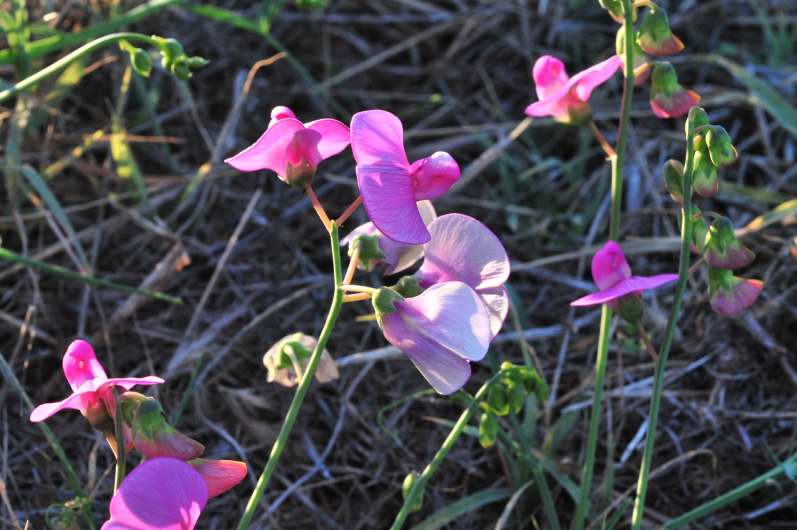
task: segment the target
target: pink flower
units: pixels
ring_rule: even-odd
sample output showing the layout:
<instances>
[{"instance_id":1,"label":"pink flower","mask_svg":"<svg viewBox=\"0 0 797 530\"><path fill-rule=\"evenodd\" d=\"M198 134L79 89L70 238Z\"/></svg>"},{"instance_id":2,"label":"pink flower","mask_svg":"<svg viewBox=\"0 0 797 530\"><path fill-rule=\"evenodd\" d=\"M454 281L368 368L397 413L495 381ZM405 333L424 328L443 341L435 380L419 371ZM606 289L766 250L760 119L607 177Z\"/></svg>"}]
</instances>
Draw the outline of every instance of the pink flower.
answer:
<instances>
[{"instance_id":1,"label":"pink flower","mask_svg":"<svg viewBox=\"0 0 797 530\"><path fill-rule=\"evenodd\" d=\"M408 269L424 256L424 245L407 245L386 237L380 232L371 221L357 227L341 241L341 245L348 245L359 236L377 236L379 249L385 256L377 263L364 264L367 271L371 266L381 263L386 264L385 275L391 275ZM428 226L438 217L431 201L426 200L417 202L418 209L425 225Z\"/></svg>"},{"instance_id":2,"label":"pink flower","mask_svg":"<svg viewBox=\"0 0 797 530\"><path fill-rule=\"evenodd\" d=\"M134 469L123 481L110 503L110 519L102 526L102 530L190 530L194 528L208 500L223 493L238 484L246 475L247 469L245 463L235 461L198 459L187 462L178 459L158 457L146 460Z\"/></svg>"},{"instance_id":3,"label":"pink flower","mask_svg":"<svg viewBox=\"0 0 797 530\"><path fill-rule=\"evenodd\" d=\"M155 458L147 460L135 468L123 481L110 503L110 519L102 526L102 530L193 530L208 499L208 486L200 473L192 466L180 460L172 458Z\"/></svg>"},{"instance_id":4,"label":"pink flower","mask_svg":"<svg viewBox=\"0 0 797 530\"><path fill-rule=\"evenodd\" d=\"M711 307L719 314L730 317L737 316L751 306L757 299L763 289L763 282L759 280L733 277L728 287L715 289L710 298Z\"/></svg>"},{"instance_id":5,"label":"pink flower","mask_svg":"<svg viewBox=\"0 0 797 530\"><path fill-rule=\"evenodd\" d=\"M470 362L481 360L486 354L491 338L490 315L478 294L469 286L461 282L446 282L433 285L417 297L392 300L392 312L382 312L380 319L385 338L407 355L424 377L438 393L446 395L454 392L463 386L471 375Z\"/></svg>"},{"instance_id":6,"label":"pink flower","mask_svg":"<svg viewBox=\"0 0 797 530\"><path fill-rule=\"evenodd\" d=\"M488 309L491 325L491 339L499 332L508 311L509 301L504 284L508 279L510 271L510 263L505 250L499 239L483 224L471 217L461 214L448 214L440 217L430 224L431 241L424 245L424 260L416 275L421 286L425 288L442 282L457 281L462 282L474 289Z\"/></svg>"},{"instance_id":7,"label":"pink flower","mask_svg":"<svg viewBox=\"0 0 797 530\"><path fill-rule=\"evenodd\" d=\"M44 420L64 409L79 410L85 416L89 417L99 412L114 415L114 401L112 389L115 385L127 390L136 385L148 385L161 384L165 380L155 376L119 378L108 378L102 366L97 359L94 351L88 342L81 340L76 340L69 345L62 362L64 374L72 390L72 394L62 401L39 405L31 412L30 421L39 422Z\"/></svg>"},{"instance_id":8,"label":"pink flower","mask_svg":"<svg viewBox=\"0 0 797 530\"><path fill-rule=\"evenodd\" d=\"M630 267L619 244L613 241L608 241L604 247L593 256L591 267L594 280L600 290L596 292L573 301L570 306L587 306L611 303L626 295L656 288L675 281L679 278L677 274L665 274L648 277L638 276L632 276Z\"/></svg>"},{"instance_id":9,"label":"pink flower","mask_svg":"<svg viewBox=\"0 0 797 530\"><path fill-rule=\"evenodd\" d=\"M342 123L333 119L320 119L304 124L295 118L292 111L286 107L275 107L271 114L272 118L267 130L255 143L236 155L224 161L240 171L252 171L267 169L274 171L280 179L291 185L303 186L310 182L320 162L343 151L350 143L349 129Z\"/></svg>"},{"instance_id":10,"label":"pink flower","mask_svg":"<svg viewBox=\"0 0 797 530\"><path fill-rule=\"evenodd\" d=\"M591 112L588 101L593 90L611 78L622 65L622 61L619 56L615 55L608 59L581 72L571 78L567 75L563 61L551 56L542 56L536 61L532 71L532 75L535 83L538 100L527 107L525 113L532 117L540 117L551 116L558 121L569 123L579 122L588 116Z\"/></svg>"},{"instance_id":11,"label":"pink flower","mask_svg":"<svg viewBox=\"0 0 797 530\"><path fill-rule=\"evenodd\" d=\"M444 194L460 177L460 169L456 162L447 152L437 152L430 156L416 161L410 165L403 146L403 125L395 115L382 110L370 110L356 113L351 121L352 150L357 163L356 170L358 184L366 212L378 230L387 237L404 244L415 245L429 241L430 236L416 203L425 199L432 200Z\"/></svg>"}]
</instances>

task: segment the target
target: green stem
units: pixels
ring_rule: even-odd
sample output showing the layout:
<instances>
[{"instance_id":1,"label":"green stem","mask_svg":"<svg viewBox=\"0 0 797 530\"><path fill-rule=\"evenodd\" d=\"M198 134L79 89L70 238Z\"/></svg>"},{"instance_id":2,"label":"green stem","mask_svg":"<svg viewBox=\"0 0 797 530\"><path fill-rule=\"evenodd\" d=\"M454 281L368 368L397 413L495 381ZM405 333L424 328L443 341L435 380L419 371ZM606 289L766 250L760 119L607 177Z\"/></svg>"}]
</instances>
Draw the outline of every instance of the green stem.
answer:
<instances>
[{"instance_id":1,"label":"green stem","mask_svg":"<svg viewBox=\"0 0 797 530\"><path fill-rule=\"evenodd\" d=\"M482 385L467 408L464 410L432 460L424 469L408 492L403 504L389 530L400 530L403 526L412 509L416 504L427 483L457 441L467 425L472 415L477 409L480 403L485 397L491 385L505 375L506 370L500 370Z\"/></svg>"},{"instance_id":2,"label":"green stem","mask_svg":"<svg viewBox=\"0 0 797 530\"><path fill-rule=\"evenodd\" d=\"M712 500L707 502L668 522L663 526L663 530L674 530L683 527L708 515L716 510L734 502L760 488L772 480L784 474L792 478L797 471L797 455L793 455L789 459L767 472Z\"/></svg>"},{"instance_id":3,"label":"green stem","mask_svg":"<svg viewBox=\"0 0 797 530\"><path fill-rule=\"evenodd\" d=\"M260 476L236 530L243 530L249 527L255 511L258 506L271 477L285 448L287 440L292 430L304 399L311 384L322 354L325 348L341 310L343 299L343 293L340 288L343 278L338 230L338 226L333 222L330 231L330 239L333 264L334 284L334 291L330 309L327 318L309 362L291 403L278 436L272 447L268 461Z\"/></svg>"},{"instance_id":4,"label":"green stem","mask_svg":"<svg viewBox=\"0 0 797 530\"><path fill-rule=\"evenodd\" d=\"M638 478L637 491L632 518L632 530L639 530L642 524L647 490L655 442L655 437L663 390L666 366L679 316L688 279L690 260L692 179L694 154L693 141L694 132L690 120L687 120L687 144L686 161L683 178L683 201L681 225L681 244L677 285L674 300L664 338L656 364L653 388L649 411L649 420L641 467Z\"/></svg>"},{"instance_id":5,"label":"green stem","mask_svg":"<svg viewBox=\"0 0 797 530\"><path fill-rule=\"evenodd\" d=\"M610 340L612 315L612 309L605 304L602 308L600 329L596 359L593 399L588 430L586 455L576 512L571 526L572 530L583 530L590 499L602 410L603 392ZM615 154L610 157L612 174L611 187L611 205L609 239L617 241L620 235L624 162L628 138L634 86L634 48L630 45L625 45L625 55L626 73L621 107L617 149ZM624 21L625 43L634 43L632 12L630 0L623 0L625 23Z\"/></svg>"},{"instance_id":6,"label":"green stem","mask_svg":"<svg viewBox=\"0 0 797 530\"><path fill-rule=\"evenodd\" d=\"M117 461L115 470L114 485L113 489L114 493L119 489L126 473L126 452L127 446L124 434L124 423L122 417L122 409L120 395L114 389L114 396L116 401L114 422L117 451L116 457Z\"/></svg>"},{"instance_id":7,"label":"green stem","mask_svg":"<svg viewBox=\"0 0 797 530\"><path fill-rule=\"evenodd\" d=\"M84 45L28 77L20 81L9 88L0 92L0 103L34 86L44 80L57 74L64 69L71 63L108 45L124 40L141 43L156 47L157 44L152 37L143 34L130 32L121 32L103 36Z\"/></svg>"},{"instance_id":8,"label":"green stem","mask_svg":"<svg viewBox=\"0 0 797 530\"><path fill-rule=\"evenodd\" d=\"M48 443L58 459L65 474L67 483L70 488L77 497L88 497L80 482L76 472L67 457L58 439L50 428L43 421L36 424L44 435ZM0 353L0 372L6 382L10 384L20 397L27 408L26 412L32 410L34 406L32 401L23 388L4 356ZM83 514L90 529L95 530L96 526L90 512L88 504L83 509Z\"/></svg>"}]
</instances>

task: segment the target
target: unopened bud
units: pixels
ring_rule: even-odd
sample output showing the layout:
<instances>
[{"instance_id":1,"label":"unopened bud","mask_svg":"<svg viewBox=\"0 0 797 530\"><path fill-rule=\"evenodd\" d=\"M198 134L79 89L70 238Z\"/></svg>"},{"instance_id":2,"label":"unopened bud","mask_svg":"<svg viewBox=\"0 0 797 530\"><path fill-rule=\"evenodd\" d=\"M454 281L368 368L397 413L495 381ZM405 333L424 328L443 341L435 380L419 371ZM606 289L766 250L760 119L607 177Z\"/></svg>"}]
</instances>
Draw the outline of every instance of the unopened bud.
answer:
<instances>
[{"instance_id":1,"label":"unopened bud","mask_svg":"<svg viewBox=\"0 0 797 530\"><path fill-rule=\"evenodd\" d=\"M410 492L418 480L419 474L413 470L405 476L402 485L402 496L404 500L407 500ZM421 489L420 493L410 508L410 512L415 512L421 509L423 504L424 489Z\"/></svg>"},{"instance_id":2,"label":"unopened bud","mask_svg":"<svg viewBox=\"0 0 797 530\"><path fill-rule=\"evenodd\" d=\"M624 22L624 13L623 4L622 0L599 0L599 4L605 9L606 9L612 18L618 23L623 24ZM636 8L632 8L633 10L633 20L636 21Z\"/></svg>"},{"instance_id":3,"label":"unopened bud","mask_svg":"<svg viewBox=\"0 0 797 530\"><path fill-rule=\"evenodd\" d=\"M500 416L504 416L508 415L510 410L507 392L505 386L499 383L495 383L489 388L487 396L487 403L495 413Z\"/></svg>"},{"instance_id":4,"label":"unopened bud","mask_svg":"<svg viewBox=\"0 0 797 530\"><path fill-rule=\"evenodd\" d=\"M678 118L688 113L690 109L698 104L701 98L695 91L685 89L679 83L674 67L668 62L656 62L653 68L651 76L650 106L658 118Z\"/></svg>"},{"instance_id":5,"label":"unopened bud","mask_svg":"<svg viewBox=\"0 0 797 530\"><path fill-rule=\"evenodd\" d=\"M737 316L752 305L758 298L763 288L763 282L758 280L735 277L730 270L709 267L709 291L711 306L718 313L724 316Z\"/></svg>"},{"instance_id":6,"label":"unopened bud","mask_svg":"<svg viewBox=\"0 0 797 530\"><path fill-rule=\"evenodd\" d=\"M272 382L287 387L292 387L298 384L301 376L309 363L312 352L317 345L317 341L314 337L298 332L284 337L270 348L263 357L263 363L267 371L267 382ZM337 365L329 352L325 349L322 353L315 374L315 379L320 383L326 383L340 378ZM302 373L297 374L297 367Z\"/></svg>"},{"instance_id":7,"label":"unopened bud","mask_svg":"<svg viewBox=\"0 0 797 530\"><path fill-rule=\"evenodd\" d=\"M683 200L683 174L684 168L682 163L676 160L670 159L665 164L662 169L663 178L666 188L673 200L679 204L682 204Z\"/></svg>"},{"instance_id":8,"label":"unopened bud","mask_svg":"<svg viewBox=\"0 0 797 530\"><path fill-rule=\"evenodd\" d=\"M640 86L647 80L650 73L650 66L647 62L644 53L635 38L632 43L634 50L633 56L634 82L634 86ZM623 71L627 76L627 66L625 63L625 27L621 26L616 35L616 53L623 63Z\"/></svg>"},{"instance_id":9,"label":"unopened bud","mask_svg":"<svg viewBox=\"0 0 797 530\"><path fill-rule=\"evenodd\" d=\"M709 198L714 196L719 191L719 180L717 168L711 161L707 150L702 149L695 152L693 156L693 162L692 181L695 192L702 197Z\"/></svg>"},{"instance_id":10,"label":"unopened bud","mask_svg":"<svg viewBox=\"0 0 797 530\"><path fill-rule=\"evenodd\" d=\"M741 243L737 238L731 221L725 217L721 217L714 220L709 229L706 241L706 259L711 266L716 268L733 270L747 266L754 260L755 254Z\"/></svg>"},{"instance_id":11,"label":"unopened bud","mask_svg":"<svg viewBox=\"0 0 797 530\"><path fill-rule=\"evenodd\" d=\"M497 418L492 412L486 412L481 415L478 430L480 444L483 448L488 449L494 445L498 434L499 427Z\"/></svg>"},{"instance_id":12,"label":"unopened bud","mask_svg":"<svg viewBox=\"0 0 797 530\"><path fill-rule=\"evenodd\" d=\"M705 138L711 160L718 167L732 163L737 159L738 154L727 131L721 126L711 126L705 134Z\"/></svg>"},{"instance_id":13,"label":"unopened bud","mask_svg":"<svg viewBox=\"0 0 797 530\"><path fill-rule=\"evenodd\" d=\"M699 128L710 124L710 120L708 115L704 109L700 107L692 107L689 111L685 128L686 133L688 134L690 130L695 131Z\"/></svg>"},{"instance_id":14,"label":"unopened bud","mask_svg":"<svg viewBox=\"0 0 797 530\"><path fill-rule=\"evenodd\" d=\"M204 452L204 445L183 434L167 423L163 410L159 402L153 398L148 397L138 403L131 426L132 440L137 450L147 458L164 457L171 457L183 460L188 460L199 457Z\"/></svg>"},{"instance_id":15,"label":"unopened bud","mask_svg":"<svg viewBox=\"0 0 797 530\"><path fill-rule=\"evenodd\" d=\"M684 47L683 42L672 33L666 11L660 7L656 6L649 8L642 20L639 31L638 42L643 51L651 55L662 56L673 55L680 52Z\"/></svg>"}]
</instances>

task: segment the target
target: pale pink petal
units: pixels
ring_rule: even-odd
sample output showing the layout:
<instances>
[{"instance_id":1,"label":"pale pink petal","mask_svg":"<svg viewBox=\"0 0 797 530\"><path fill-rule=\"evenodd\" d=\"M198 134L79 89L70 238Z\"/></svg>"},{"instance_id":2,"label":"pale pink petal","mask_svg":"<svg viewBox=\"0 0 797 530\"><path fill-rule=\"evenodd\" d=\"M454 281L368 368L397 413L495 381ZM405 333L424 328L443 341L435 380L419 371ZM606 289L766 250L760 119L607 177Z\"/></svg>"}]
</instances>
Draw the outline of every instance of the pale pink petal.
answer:
<instances>
[{"instance_id":1,"label":"pale pink petal","mask_svg":"<svg viewBox=\"0 0 797 530\"><path fill-rule=\"evenodd\" d=\"M82 340L75 340L68 347L62 361L62 365L63 371L68 382L73 391L77 391L88 381L101 381L107 379L106 373L97 358L92 346L86 341Z\"/></svg>"},{"instance_id":2,"label":"pale pink petal","mask_svg":"<svg viewBox=\"0 0 797 530\"><path fill-rule=\"evenodd\" d=\"M369 110L356 113L351 120L351 141L353 154L357 164L367 165L374 164L381 164L389 162L396 166L405 168L409 175L409 165L403 145L403 127L401 122L394 114L381 110Z\"/></svg>"},{"instance_id":3,"label":"pale pink petal","mask_svg":"<svg viewBox=\"0 0 797 530\"><path fill-rule=\"evenodd\" d=\"M471 376L470 362L450 350L442 346L431 338L417 332L414 327L397 313L392 313L383 316L383 322L385 337L393 345L404 351L422 375L437 392L444 395L449 395L463 386Z\"/></svg>"},{"instance_id":4,"label":"pale pink petal","mask_svg":"<svg viewBox=\"0 0 797 530\"><path fill-rule=\"evenodd\" d=\"M604 304L617 299L628 294L657 288L663 285L677 281L679 275L673 274L663 274L649 277L643 277L633 276L619 281L607 288L578 299L572 302L570 306L587 306Z\"/></svg>"},{"instance_id":5,"label":"pale pink petal","mask_svg":"<svg viewBox=\"0 0 797 530\"><path fill-rule=\"evenodd\" d=\"M306 128L317 132L321 135L317 145L317 149L322 161L338 154L344 150L349 146L351 139L349 128L338 120L326 118L313 121L305 124Z\"/></svg>"},{"instance_id":6,"label":"pale pink petal","mask_svg":"<svg viewBox=\"0 0 797 530\"><path fill-rule=\"evenodd\" d=\"M453 280L463 282L475 289L480 289L501 286L508 278L510 270L509 260L505 250L499 239L484 225L472 217L461 214L448 214L440 217L428 226L433 239L424 247L424 261L418 272L422 285L426 286L437 283Z\"/></svg>"},{"instance_id":7,"label":"pale pink petal","mask_svg":"<svg viewBox=\"0 0 797 530\"><path fill-rule=\"evenodd\" d=\"M593 90L598 86L604 83L613 76L618 69L622 66L622 61L619 56L615 55L608 59L589 68L573 76L566 85L574 90L576 95L583 101L588 101Z\"/></svg>"},{"instance_id":8,"label":"pale pink petal","mask_svg":"<svg viewBox=\"0 0 797 530\"><path fill-rule=\"evenodd\" d=\"M226 163L241 171L254 171L264 169L269 169L282 177L286 174L287 168L286 151L296 132L305 130L304 125L299 121L293 118L286 118L278 121L272 126L253 144L234 156L225 160Z\"/></svg>"},{"instance_id":9,"label":"pale pink petal","mask_svg":"<svg viewBox=\"0 0 797 530\"><path fill-rule=\"evenodd\" d=\"M486 306L490 317L491 333L491 338L495 338L499 332L508 313L509 309L509 297L505 288L501 286L499 287L494 287L478 289L477 292Z\"/></svg>"},{"instance_id":10,"label":"pale pink petal","mask_svg":"<svg viewBox=\"0 0 797 530\"><path fill-rule=\"evenodd\" d=\"M569 80L564 63L559 59L549 55L539 57L533 67L532 76L535 83L536 93L539 100L542 100L560 90Z\"/></svg>"},{"instance_id":11,"label":"pale pink petal","mask_svg":"<svg viewBox=\"0 0 797 530\"><path fill-rule=\"evenodd\" d=\"M161 384L165 382L165 380L156 376L146 376L142 377L111 378L104 381L97 387L97 392L102 392L112 386L118 386L128 390L137 385L150 385Z\"/></svg>"},{"instance_id":12,"label":"pale pink petal","mask_svg":"<svg viewBox=\"0 0 797 530\"><path fill-rule=\"evenodd\" d=\"M296 119L296 115L291 109L286 106L277 106L272 109L270 116L271 119L268 125L269 128L279 121L288 118Z\"/></svg>"},{"instance_id":13,"label":"pale pink petal","mask_svg":"<svg viewBox=\"0 0 797 530\"><path fill-rule=\"evenodd\" d=\"M461 173L459 166L452 156L446 152L439 151L428 157L418 160L411 165L410 172L416 200L432 200L444 195L459 178Z\"/></svg>"},{"instance_id":14,"label":"pale pink petal","mask_svg":"<svg viewBox=\"0 0 797 530\"><path fill-rule=\"evenodd\" d=\"M621 247L617 242L609 240L593 257L591 264L591 268L593 279L600 290L604 290L618 282L631 276L631 270Z\"/></svg>"},{"instance_id":15,"label":"pale pink petal","mask_svg":"<svg viewBox=\"0 0 797 530\"><path fill-rule=\"evenodd\" d=\"M688 113L690 109L698 104L701 98L697 92L690 90L682 90L677 92L670 98L658 96L650 100L650 105L652 110L657 117L664 119L681 117Z\"/></svg>"},{"instance_id":16,"label":"pale pink petal","mask_svg":"<svg viewBox=\"0 0 797 530\"><path fill-rule=\"evenodd\" d=\"M85 411L96 399L95 391L89 390L81 392L74 393L63 400L58 402L42 404L38 406L30 413L30 422L40 422L45 420L60 411L67 409Z\"/></svg>"},{"instance_id":17,"label":"pale pink petal","mask_svg":"<svg viewBox=\"0 0 797 530\"><path fill-rule=\"evenodd\" d=\"M433 342L438 350L446 350L468 360L481 360L486 353L491 339L489 314L484 304L476 292L466 284L452 281L437 284L427 289L418 296L395 302L397 311L384 315L384 330L387 340L404 351L414 348L418 341L427 340ZM400 319L403 323L401 332L393 332L391 322ZM407 329L410 333L402 333Z\"/></svg>"},{"instance_id":18,"label":"pale pink petal","mask_svg":"<svg viewBox=\"0 0 797 530\"><path fill-rule=\"evenodd\" d=\"M358 184L366 212L375 225L382 234L400 243L409 244L422 244L430 240L430 236L417 207L408 170L388 162L365 165L357 164L356 171Z\"/></svg>"},{"instance_id":19,"label":"pale pink petal","mask_svg":"<svg viewBox=\"0 0 797 530\"><path fill-rule=\"evenodd\" d=\"M123 481L119 489L114 495L110 504L111 519L103 525L102 530L117 529L130 527L139 530L192 530L206 504L208 497L208 490L205 480L194 468L182 461L171 458L153 458L145 461L137 466Z\"/></svg>"},{"instance_id":20,"label":"pale pink petal","mask_svg":"<svg viewBox=\"0 0 797 530\"><path fill-rule=\"evenodd\" d=\"M245 478L247 473L247 467L244 462L228 460L195 459L187 462L196 469L206 482L208 490L208 497L213 498L227 491L235 486Z\"/></svg>"}]
</instances>

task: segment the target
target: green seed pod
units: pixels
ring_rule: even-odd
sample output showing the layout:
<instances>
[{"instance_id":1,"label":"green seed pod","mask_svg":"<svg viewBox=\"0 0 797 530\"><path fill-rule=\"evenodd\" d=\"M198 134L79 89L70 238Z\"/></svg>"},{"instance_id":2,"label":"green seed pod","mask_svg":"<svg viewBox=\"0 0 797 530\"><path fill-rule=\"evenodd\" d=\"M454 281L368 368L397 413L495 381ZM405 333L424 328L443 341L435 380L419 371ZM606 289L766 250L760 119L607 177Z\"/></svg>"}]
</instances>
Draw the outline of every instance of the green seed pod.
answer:
<instances>
[{"instance_id":1,"label":"green seed pod","mask_svg":"<svg viewBox=\"0 0 797 530\"><path fill-rule=\"evenodd\" d=\"M412 471L405 476L402 485L402 496L404 500L406 500L410 491L417 481L419 476L418 472ZM410 509L411 512L415 512L421 509L423 504L423 500L424 490L422 489L419 496Z\"/></svg>"}]
</instances>

